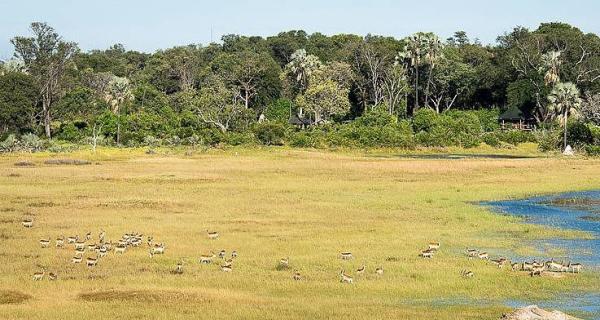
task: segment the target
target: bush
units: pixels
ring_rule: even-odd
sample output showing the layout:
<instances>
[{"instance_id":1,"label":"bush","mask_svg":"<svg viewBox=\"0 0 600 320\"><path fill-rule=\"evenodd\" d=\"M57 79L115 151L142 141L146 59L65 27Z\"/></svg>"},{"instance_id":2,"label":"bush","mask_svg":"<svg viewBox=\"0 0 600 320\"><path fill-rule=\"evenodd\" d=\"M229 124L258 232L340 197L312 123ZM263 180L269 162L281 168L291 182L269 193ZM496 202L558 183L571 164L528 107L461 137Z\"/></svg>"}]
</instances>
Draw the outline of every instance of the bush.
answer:
<instances>
[{"instance_id":1,"label":"bush","mask_svg":"<svg viewBox=\"0 0 600 320\"><path fill-rule=\"evenodd\" d=\"M264 113L267 120L271 122L275 122L284 124L288 123L290 115L290 110L294 109L291 101L286 99L278 99L268 105Z\"/></svg>"},{"instance_id":2,"label":"bush","mask_svg":"<svg viewBox=\"0 0 600 320\"><path fill-rule=\"evenodd\" d=\"M532 142L538 142L532 132L523 131L519 130L507 130L509 131L498 132L497 135L500 141L516 146L521 143Z\"/></svg>"},{"instance_id":3,"label":"bush","mask_svg":"<svg viewBox=\"0 0 600 320\"><path fill-rule=\"evenodd\" d=\"M223 142L233 146L246 145L251 145L256 143L255 139L253 134L248 132L227 132L224 136L224 138Z\"/></svg>"},{"instance_id":4,"label":"bush","mask_svg":"<svg viewBox=\"0 0 600 320\"><path fill-rule=\"evenodd\" d=\"M587 154L593 156L600 156L600 145L589 145L585 147L585 149Z\"/></svg>"},{"instance_id":5,"label":"bush","mask_svg":"<svg viewBox=\"0 0 600 320\"><path fill-rule=\"evenodd\" d=\"M501 146L501 142L499 138L497 136L495 132L488 132L490 133L485 133L482 137L482 141L488 145L493 147L497 148Z\"/></svg>"},{"instance_id":6,"label":"bush","mask_svg":"<svg viewBox=\"0 0 600 320\"><path fill-rule=\"evenodd\" d=\"M582 148L586 145L593 144L594 142L594 137L589 127L585 124L581 122L569 122L567 129L567 142L574 147Z\"/></svg>"},{"instance_id":7,"label":"bush","mask_svg":"<svg viewBox=\"0 0 600 320\"><path fill-rule=\"evenodd\" d=\"M414 115L412 120L413 128L414 132L418 133L422 131L428 132L437 124L439 116L434 110L428 108L424 108L416 111Z\"/></svg>"},{"instance_id":8,"label":"bush","mask_svg":"<svg viewBox=\"0 0 600 320\"><path fill-rule=\"evenodd\" d=\"M589 123L588 126L589 129L593 139L593 144L596 145L600 145L600 126Z\"/></svg>"},{"instance_id":9,"label":"bush","mask_svg":"<svg viewBox=\"0 0 600 320\"><path fill-rule=\"evenodd\" d=\"M555 130L540 130L536 132L536 138L538 145L538 149L544 152L557 150L560 146L561 140L560 132Z\"/></svg>"},{"instance_id":10,"label":"bush","mask_svg":"<svg viewBox=\"0 0 600 320\"><path fill-rule=\"evenodd\" d=\"M44 144L45 146L44 140L40 139L37 135L30 133L29 134L23 135L21 138L21 149L25 151L32 152L40 151L44 149Z\"/></svg>"},{"instance_id":11,"label":"bush","mask_svg":"<svg viewBox=\"0 0 600 320\"><path fill-rule=\"evenodd\" d=\"M20 144L18 140L14 134L10 134L12 135L8 135L4 141L0 142L0 151L5 152L14 152L19 150L20 148Z\"/></svg>"},{"instance_id":12,"label":"bush","mask_svg":"<svg viewBox=\"0 0 600 320\"><path fill-rule=\"evenodd\" d=\"M262 144L267 145L283 145L284 143L285 133L286 129L284 125L280 123L266 122L264 123L260 123L255 125L253 130L256 137Z\"/></svg>"}]
</instances>

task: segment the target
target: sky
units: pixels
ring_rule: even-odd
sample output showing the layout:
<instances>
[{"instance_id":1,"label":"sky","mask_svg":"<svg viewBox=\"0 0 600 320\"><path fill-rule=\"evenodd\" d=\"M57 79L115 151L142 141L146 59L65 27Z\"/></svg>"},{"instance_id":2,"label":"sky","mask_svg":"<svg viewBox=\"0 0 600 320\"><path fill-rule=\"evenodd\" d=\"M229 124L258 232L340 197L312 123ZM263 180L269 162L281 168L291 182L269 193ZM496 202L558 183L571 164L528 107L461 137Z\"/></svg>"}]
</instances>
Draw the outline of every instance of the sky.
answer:
<instances>
[{"instance_id":1,"label":"sky","mask_svg":"<svg viewBox=\"0 0 600 320\"><path fill-rule=\"evenodd\" d=\"M219 40L223 34L232 34L270 36L288 30L301 29L310 33L319 32L329 35L342 33L387 35L400 38L418 31L433 31L445 39L458 30L465 30L472 39L477 38L484 43L494 43L497 36L509 31L516 26L535 28L542 22L562 21L577 26L585 32L600 33L600 0L504 0L500 1L472 0L424 0L418 1L386 0L227 0L47 0L0 0L0 60L12 57L13 48L9 40L17 35L28 35L30 22L41 21L51 24L66 40L77 42L82 50L104 49L116 43L122 43L128 49L150 52L179 45L192 44L205 44Z\"/></svg>"}]
</instances>

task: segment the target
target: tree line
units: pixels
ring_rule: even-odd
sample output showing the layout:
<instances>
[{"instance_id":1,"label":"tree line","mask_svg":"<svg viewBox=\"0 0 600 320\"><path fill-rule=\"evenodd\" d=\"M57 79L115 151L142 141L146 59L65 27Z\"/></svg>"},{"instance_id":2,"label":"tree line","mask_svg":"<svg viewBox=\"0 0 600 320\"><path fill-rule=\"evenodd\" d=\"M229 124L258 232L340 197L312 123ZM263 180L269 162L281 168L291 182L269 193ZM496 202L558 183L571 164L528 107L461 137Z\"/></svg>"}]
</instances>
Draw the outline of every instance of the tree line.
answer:
<instances>
[{"instance_id":1,"label":"tree line","mask_svg":"<svg viewBox=\"0 0 600 320\"><path fill-rule=\"evenodd\" d=\"M492 145L497 137L485 137L483 133L498 131L497 114L509 108L517 109L524 119L531 119L539 128L551 130L576 122L574 135L588 135L586 144L597 144L600 119L600 37L564 23L544 23L534 30L518 27L498 37L496 44L484 45L461 30L445 41L433 33L419 32L401 39L385 36L341 34L332 36L295 30L269 37L225 35L220 43L180 46L151 53L132 51L119 44L104 50L81 51L76 43L65 40L48 24L36 22L31 24L31 35L13 37L14 58L0 63L0 137L35 135L75 142L93 139L107 144L130 145L160 141L191 141L195 143L234 142L252 137L268 144L283 144L287 133L293 135L288 140L299 145L308 136L327 136L328 144L336 144L335 139L360 140L369 135L376 146L387 146L376 141L390 139L377 134L406 134L397 145L444 144L435 139L458 139L460 145L470 145L461 140L470 126L477 127L476 139ZM362 125L391 129L366 131L356 126Z\"/></svg>"}]
</instances>

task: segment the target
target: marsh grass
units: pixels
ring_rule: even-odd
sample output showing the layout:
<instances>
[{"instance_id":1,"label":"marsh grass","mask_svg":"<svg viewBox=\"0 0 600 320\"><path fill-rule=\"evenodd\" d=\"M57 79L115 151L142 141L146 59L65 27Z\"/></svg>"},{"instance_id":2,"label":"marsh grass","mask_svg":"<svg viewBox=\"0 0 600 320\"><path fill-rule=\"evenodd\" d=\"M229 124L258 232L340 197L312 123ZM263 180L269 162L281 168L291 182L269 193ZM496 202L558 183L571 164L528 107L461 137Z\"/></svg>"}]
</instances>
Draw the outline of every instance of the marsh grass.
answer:
<instances>
[{"instance_id":1,"label":"marsh grass","mask_svg":"<svg viewBox=\"0 0 600 320\"><path fill-rule=\"evenodd\" d=\"M549 158L509 160L476 159L460 160L423 160L363 157L355 151L327 152L273 148L256 150L241 149L200 151L188 156L182 151L160 150L149 156L142 150L99 149L95 154L76 150L67 157L102 163L96 166L40 165L34 168L22 168L11 165L22 155L7 155L0 158L0 187L1 209L0 291L20 292L32 298L16 304L0 304L0 319L106 319L115 318L196 319L204 316L213 319L280 319L283 315L290 319L370 318L443 319L495 319L507 309L501 302L509 298L547 299L562 291L594 291L600 284L599 276L591 272L557 278L536 277L497 268L484 261L467 259L463 253L466 247L484 248L493 257L510 250L522 253L535 253L526 240L555 237L579 237L585 234L524 224L518 218L494 214L474 203L566 191L599 188L600 160ZM102 228L110 240L117 240L124 232L139 231L166 245L166 254L150 258L146 247L127 251L123 256L110 254L94 268L71 264L72 249L40 248L38 239L94 232L95 237ZM199 255L222 250L239 252L231 273L221 272L219 257L211 264L199 265ZM339 283L340 269L353 273L363 263L367 268L363 276L355 276L354 286ZM31 281L32 274L44 267L60 275L58 281ZM433 240L443 245L433 259L424 259L417 256ZM439 300L487 301L492 303L435 304ZM290 256L290 269L277 270L278 259ZM23 217L34 217L34 227L26 230L19 223ZM172 271L179 260L184 260L184 274L173 276ZM347 262L338 258L341 251L351 251L355 258ZM28 156L37 163L43 163L49 155L41 153ZM210 240L206 237L206 229L220 232L220 239ZM459 275L462 269L472 270L476 276L467 280ZM302 273L302 281L292 281L293 269ZM385 268L384 276L374 274L377 266ZM7 177L8 172L20 174L18 179Z\"/></svg>"}]
</instances>

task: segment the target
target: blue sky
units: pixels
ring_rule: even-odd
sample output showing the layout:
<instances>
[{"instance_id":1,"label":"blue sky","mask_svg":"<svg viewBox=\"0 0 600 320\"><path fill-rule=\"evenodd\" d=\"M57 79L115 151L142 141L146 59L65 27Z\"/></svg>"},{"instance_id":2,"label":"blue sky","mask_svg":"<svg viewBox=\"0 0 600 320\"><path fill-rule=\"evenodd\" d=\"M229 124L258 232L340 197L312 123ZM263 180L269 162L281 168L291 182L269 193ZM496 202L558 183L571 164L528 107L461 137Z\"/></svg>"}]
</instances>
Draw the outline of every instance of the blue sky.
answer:
<instances>
[{"instance_id":1,"label":"blue sky","mask_svg":"<svg viewBox=\"0 0 600 320\"><path fill-rule=\"evenodd\" d=\"M597 17L600 10L600 0L504 0L500 1L468 0L395 1L391 0L294 0L223 0L217 1L166 0L0 0L0 58L11 57L13 49L9 40L16 35L28 35L28 24L33 21L45 21L52 25L65 39L77 42L83 50L106 48L115 43L123 43L126 48L150 52L157 49L192 43L207 43L211 41L211 27L216 41L221 35L230 33L267 36L286 30L303 29L310 33L318 31L326 34L351 33L363 35L368 33L401 37L417 31L433 31L445 38L457 30L464 30L473 38L479 38L485 43L494 42L496 37L518 25L534 28L541 22L560 21L571 23L586 32L600 33L600 22Z\"/></svg>"}]
</instances>

